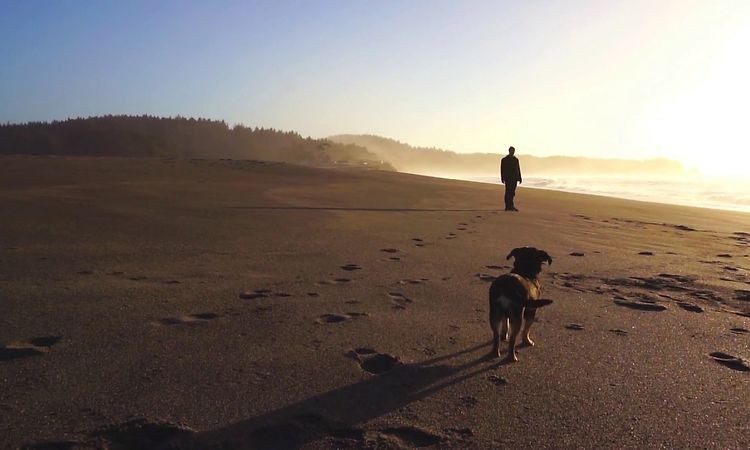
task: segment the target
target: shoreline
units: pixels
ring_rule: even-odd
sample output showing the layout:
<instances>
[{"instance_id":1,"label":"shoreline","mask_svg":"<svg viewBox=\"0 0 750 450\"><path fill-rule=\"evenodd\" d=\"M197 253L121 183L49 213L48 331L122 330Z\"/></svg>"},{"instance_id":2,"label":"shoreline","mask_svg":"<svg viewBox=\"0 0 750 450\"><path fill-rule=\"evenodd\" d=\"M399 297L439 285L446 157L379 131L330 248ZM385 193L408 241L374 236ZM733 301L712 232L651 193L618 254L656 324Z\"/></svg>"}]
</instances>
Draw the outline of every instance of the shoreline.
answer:
<instances>
[{"instance_id":1,"label":"shoreline","mask_svg":"<svg viewBox=\"0 0 750 450\"><path fill-rule=\"evenodd\" d=\"M572 189L528 185L525 183L518 186L524 188L568 193L634 201L662 205L680 206L719 211L745 213L750 215L750 206L736 206L724 203L712 203L710 202L700 203L685 201L675 201L669 202L652 199L645 196L620 194L616 193L602 193ZM457 180L494 185L502 185L499 180L497 182L484 180L480 178L492 178L490 177L459 177L445 176L425 173L407 172L399 172L432 177L449 180ZM548 177L528 177L529 180L536 179L546 180L554 177L553 175Z\"/></svg>"}]
</instances>

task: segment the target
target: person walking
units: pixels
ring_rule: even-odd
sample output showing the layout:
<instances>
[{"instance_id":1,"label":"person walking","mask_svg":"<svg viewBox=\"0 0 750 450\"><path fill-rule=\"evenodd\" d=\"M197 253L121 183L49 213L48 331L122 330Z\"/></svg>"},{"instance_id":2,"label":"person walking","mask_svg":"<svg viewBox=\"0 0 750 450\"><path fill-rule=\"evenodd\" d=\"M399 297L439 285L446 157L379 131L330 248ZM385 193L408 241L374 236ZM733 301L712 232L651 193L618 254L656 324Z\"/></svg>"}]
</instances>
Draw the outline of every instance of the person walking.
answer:
<instances>
[{"instance_id":1,"label":"person walking","mask_svg":"<svg viewBox=\"0 0 750 450\"><path fill-rule=\"evenodd\" d=\"M519 211L514 204L514 200L517 184L522 183L522 180L520 166L518 159L514 156L515 152L515 149L512 145L508 150L508 155L502 158L501 163L501 181L505 186L505 211Z\"/></svg>"}]
</instances>

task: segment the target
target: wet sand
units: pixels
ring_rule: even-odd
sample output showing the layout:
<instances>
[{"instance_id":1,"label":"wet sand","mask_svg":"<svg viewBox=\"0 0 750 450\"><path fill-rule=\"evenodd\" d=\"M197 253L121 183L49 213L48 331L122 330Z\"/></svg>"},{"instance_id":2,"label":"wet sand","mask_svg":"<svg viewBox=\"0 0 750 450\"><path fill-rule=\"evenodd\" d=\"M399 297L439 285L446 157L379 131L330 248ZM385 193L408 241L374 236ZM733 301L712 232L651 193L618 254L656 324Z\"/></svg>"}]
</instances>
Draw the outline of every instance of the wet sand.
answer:
<instances>
[{"instance_id":1,"label":"wet sand","mask_svg":"<svg viewBox=\"0 0 750 450\"><path fill-rule=\"evenodd\" d=\"M499 448L617 448L666 447L745 448L750 439L750 214L735 213L519 188L516 214L502 211L502 187L387 172L308 168L262 162L102 158L1 157L0 172L0 448L46 443L62 448ZM488 281L509 269L508 251L525 244L546 250L555 259L542 275L543 296L556 302L542 310L531 332L537 346L519 349L519 363L506 365L486 357L490 349L487 304Z\"/></svg>"}]
</instances>

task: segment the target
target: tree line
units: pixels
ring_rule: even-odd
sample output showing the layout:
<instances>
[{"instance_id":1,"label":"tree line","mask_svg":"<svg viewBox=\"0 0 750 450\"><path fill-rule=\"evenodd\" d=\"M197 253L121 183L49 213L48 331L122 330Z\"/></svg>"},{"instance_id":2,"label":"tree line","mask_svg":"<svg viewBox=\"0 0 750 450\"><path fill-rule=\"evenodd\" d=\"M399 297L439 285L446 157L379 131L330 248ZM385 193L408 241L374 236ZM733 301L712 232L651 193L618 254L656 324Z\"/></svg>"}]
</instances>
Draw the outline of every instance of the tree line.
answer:
<instances>
[{"instance_id":1,"label":"tree line","mask_svg":"<svg viewBox=\"0 0 750 450\"><path fill-rule=\"evenodd\" d=\"M0 124L0 154L64 155L73 156L110 156L250 159L274 161L320 166L336 164L343 165L359 165L392 170L389 164L363 147L353 144L336 143L328 140L303 137L298 133L258 127L253 128L242 125L229 126L225 121L197 118L114 115L79 118L48 122L31 122L16 124Z\"/></svg>"}]
</instances>

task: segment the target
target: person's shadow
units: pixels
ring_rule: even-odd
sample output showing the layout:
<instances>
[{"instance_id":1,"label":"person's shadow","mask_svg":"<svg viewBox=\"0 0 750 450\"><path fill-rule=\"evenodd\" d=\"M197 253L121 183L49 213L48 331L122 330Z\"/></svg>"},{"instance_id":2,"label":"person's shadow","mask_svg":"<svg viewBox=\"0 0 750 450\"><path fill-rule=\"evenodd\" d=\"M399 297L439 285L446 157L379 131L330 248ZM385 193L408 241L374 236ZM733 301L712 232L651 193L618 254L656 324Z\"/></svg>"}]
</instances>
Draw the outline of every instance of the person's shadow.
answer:
<instances>
[{"instance_id":1,"label":"person's shadow","mask_svg":"<svg viewBox=\"0 0 750 450\"><path fill-rule=\"evenodd\" d=\"M196 447L222 448L277 449L297 449L308 443L323 439L351 439L362 442L366 430L356 427L371 420L399 409L411 403L425 398L445 388L498 367L503 363L487 356L486 352L467 362L451 365L450 361L486 347L489 343L483 343L466 349L418 363L410 364L397 364L390 370L357 383L332 390L267 413L244 420L219 429L199 433L194 436ZM402 427L390 429L394 434L414 440L429 440L430 436L416 429L411 430Z\"/></svg>"}]
</instances>

